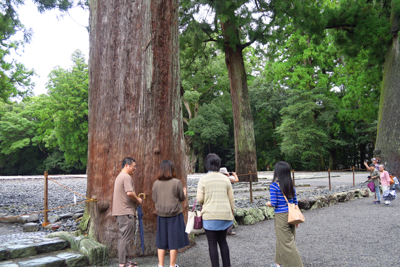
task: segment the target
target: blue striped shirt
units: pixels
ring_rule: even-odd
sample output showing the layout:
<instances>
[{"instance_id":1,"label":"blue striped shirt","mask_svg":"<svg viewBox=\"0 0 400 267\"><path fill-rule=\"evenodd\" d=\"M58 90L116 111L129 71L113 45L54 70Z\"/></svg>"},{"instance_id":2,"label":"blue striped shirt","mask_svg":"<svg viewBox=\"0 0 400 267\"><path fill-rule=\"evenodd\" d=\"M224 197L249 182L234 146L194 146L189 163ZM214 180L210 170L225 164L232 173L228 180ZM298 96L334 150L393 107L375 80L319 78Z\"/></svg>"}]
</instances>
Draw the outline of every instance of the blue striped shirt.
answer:
<instances>
[{"instance_id":1,"label":"blue striped shirt","mask_svg":"<svg viewBox=\"0 0 400 267\"><path fill-rule=\"evenodd\" d=\"M270 201L272 206L275 207L275 213L288 213L288 206L286 201L280 189L279 185L275 182L270 185ZM288 199L289 203L298 205L298 203L295 189L294 188L295 195L293 199Z\"/></svg>"}]
</instances>

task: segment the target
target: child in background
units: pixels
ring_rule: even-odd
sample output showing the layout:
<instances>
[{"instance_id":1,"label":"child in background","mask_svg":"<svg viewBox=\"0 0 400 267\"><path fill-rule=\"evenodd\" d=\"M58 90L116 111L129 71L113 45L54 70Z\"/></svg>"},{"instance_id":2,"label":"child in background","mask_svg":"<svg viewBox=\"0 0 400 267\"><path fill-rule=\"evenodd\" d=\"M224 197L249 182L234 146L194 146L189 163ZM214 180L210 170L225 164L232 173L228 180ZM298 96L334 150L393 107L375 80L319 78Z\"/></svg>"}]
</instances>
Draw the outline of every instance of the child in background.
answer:
<instances>
[{"instance_id":1,"label":"child in background","mask_svg":"<svg viewBox=\"0 0 400 267\"><path fill-rule=\"evenodd\" d=\"M385 166L382 164L380 164L379 167L380 176L382 188L383 193L385 194L385 190L386 191L390 189L390 177L388 172L386 171L385 170ZM391 203L391 201L390 200L386 200L385 203L385 205L390 205Z\"/></svg>"},{"instance_id":2,"label":"child in background","mask_svg":"<svg viewBox=\"0 0 400 267\"><path fill-rule=\"evenodd\" d=\"M397 189L395 188L400 189L400 185L399 181L397 177L393 175L394 184L392 184L392 190L396 190Z\"/></svg>"}]
</instances>

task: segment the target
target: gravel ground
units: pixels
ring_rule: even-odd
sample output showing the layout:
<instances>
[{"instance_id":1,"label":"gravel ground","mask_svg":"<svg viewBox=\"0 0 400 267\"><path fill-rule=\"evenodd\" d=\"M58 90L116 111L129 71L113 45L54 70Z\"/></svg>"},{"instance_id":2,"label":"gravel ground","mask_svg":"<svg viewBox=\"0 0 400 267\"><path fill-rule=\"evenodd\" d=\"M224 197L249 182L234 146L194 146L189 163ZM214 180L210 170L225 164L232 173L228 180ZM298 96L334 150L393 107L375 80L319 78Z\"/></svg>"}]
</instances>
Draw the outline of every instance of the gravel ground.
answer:
<instances>
[{"instance_id":1,"label":"gravel ground","mask_svg":"<svg viewBox=\"0 0 400 267\"><path fill-rule=\"evenodd\" d=\"M372 204L373 197L369 197L335 205L330 207L304 212L306 222L297 229L296 241L304 266L361 266L365 267L388 266L400 266L400 256L398 248L400 231L400 200L393 201L391 206ZM227 237L230 249L231 261L232 266L246 266L250 267L261 266L269 266L273 263L275 250L275 233L273 220L266 220L251 226L240 226L236 229L237 235ZM178 263L180 267L210 266L207 241L205 234L196 238L196 246L178 255ZM141 267L158 265L157 257L135 258ZM116 259L110 259L110 266L117 266ZM170 263L167 256L165 263Z\"/></svg>"},{"instance_id":2,"label":"gravel ground","mask_svg":"<svg viewBox=\"0 0 400 267\"><path fill-rule=\"evenodd\" d=\"M15 180L0 180L0 213L4 213L12 216L17 215L21 215L43 210L44 206L43 202L44 194L44 184L43 179L17 179ZM48 202L49 209L60 207L74 203L74 193L71 192L49 180L48 182ZM32 236L44 236L50 233L41 226L39 232L26 233L22 232L22 226L18 223L13 224L9 223L0 223L0 243L10 239ZM61 184L82 195L86 195L86 178L69 178L67 179L57 179L56 181ZM48 212L48 216L59 215L71 212L73 213L80 210L84 209L84 203ZM82 196L76 195L76 201L79 202L85 200ZM63 226L68 223L73 224L72 218L68 220L63 220ZM39 219L43 223L43 213L39 213ZM71 231L75 228L71 226Z\"/></svg>"},{"instance_id":3,"label":"gravel ground","mask_svg":"<svg viewBox=\"0 0 400 267\"><path fill-rule=\"evenodd\" d=\"M37 211L43 210L43 178L29 179L25 179L21 177L17 179L7 179L3 177L5 179L0 179L0 213L5 213L9 215L22 215ZM74 193L71 192L50 180L48 183L49 201L49 209L60 207L74 203ZM48 235L49 231L41 228L39 232L29 233L22 232L22 225L18 224L0 223L0 243L11 238L20 238L33 235L40 236ZM78 193L86 195L87 181L85 177L79 178L65 178L55 179L55 181ZM347 191L354 187L344 186L336 186L330 191L325 188L303 191L308 188L298 188L298 197L299 199L311 196L326 195L338 192ZM243 201L242 200L236 201L235 205L239 208L259 207L264 206L269 199L269 195L268 191L258 191L253 193L256 195L262 194L264 198L254 199L253 203L247 200ZM84 208L84 204L80 204L73 206L60 209L49 212L49 216L65 214L71 212L73 213ZM195 174L188 177L187 184L188 188L195 192L198 180L203 174ZM68 224L73 225L69 230L74 230L76 226L72 220L63 220L63 227ZM249 192L244 193L236 193L235 198L249 198ZM309 177L320 176L320 173L302 173L302 177ZM75 195L77 202L84 201L83 196ZM242 188L243 184L233 184L233 188ZM259 175L265 177L272 174L272 172L268 173L264 172ZM40 222L43 222L43 213L39 213ZM365 187L365 185L359 184L355 188ZM314 178L307 181L313 185ZM189 204L193 204L194 199L190 199ZM366 174L361 174L363 178ZM342 173L348 175L351 173ZM246 188L249 185L245 184Z\"/></svg>"},{"instance_id":4,"label":"gravel ground","mask_svg":"<svg viewBox=\"0 0 400 267\"><path fill-rule=\"evenodd\" d=\"M44 184L43 179L19 179L17 180L0 180L1 189L0 190L0 212L4 212L15 215L26 214L30 212L43 210L44 189ZM52 181L48 181L48 207L51 209L75 203L74 202L74 193L71 192ZM69 178L65 179L57 179L55 181L80 194L86 195L86 178ZM85 208L83 203L78 205L64 208L48 212L49 216L53 215L57 215ZM75 194L77 203L78 202L85 200L84 198L76 194ZM39 214L39 218L43 218L43 214Z\"/></svg>"}]
</instances>

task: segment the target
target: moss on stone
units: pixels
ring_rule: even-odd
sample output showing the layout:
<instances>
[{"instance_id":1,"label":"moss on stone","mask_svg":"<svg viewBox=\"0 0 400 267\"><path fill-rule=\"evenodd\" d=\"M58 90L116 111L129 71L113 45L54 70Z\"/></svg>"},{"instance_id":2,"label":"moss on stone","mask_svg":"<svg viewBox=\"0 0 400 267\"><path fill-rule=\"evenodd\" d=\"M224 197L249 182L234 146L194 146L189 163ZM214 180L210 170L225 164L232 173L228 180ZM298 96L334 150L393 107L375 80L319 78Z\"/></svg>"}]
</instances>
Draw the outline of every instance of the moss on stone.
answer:
<instances>
[{"instance_id":1,"label":"moss on stone","mask_svg":"<svg viewBox=\"0 0 400 267\"><path fill-rule=\"evenodd\" d=\"M86 231L88 227L88 223L89 223L91 217L86 207L85 210L85 211L80 223L77 228L78 228L83 231Z\"/></svg>"},{"instance_id":2,"label":"moss on stone","mask_svg":"<svg viewBox=\"0 0 400 267\"><path fill-rule=\"evenodd\" d=\"M89 260L89 264L92 265L99 265L103 266L108 264L108 251L107 246L97 242L91 239L83 239L80 243L79 251L87 256Z\"/></svg>"}]
</instances>

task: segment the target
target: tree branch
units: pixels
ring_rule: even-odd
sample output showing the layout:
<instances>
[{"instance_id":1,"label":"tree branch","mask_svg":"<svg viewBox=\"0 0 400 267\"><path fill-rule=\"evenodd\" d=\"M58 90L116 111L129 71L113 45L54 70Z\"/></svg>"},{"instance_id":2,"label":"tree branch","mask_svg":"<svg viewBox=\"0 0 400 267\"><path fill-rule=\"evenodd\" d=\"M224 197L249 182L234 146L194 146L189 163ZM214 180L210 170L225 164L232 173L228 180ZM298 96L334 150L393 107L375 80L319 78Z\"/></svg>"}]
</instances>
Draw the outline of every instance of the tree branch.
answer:
<instances>
[{"instance_id":1,"label":"tree branch","mask_svg":"<svg viewBox=\"0 0 400 267\"><path fill-rule=\"evenodd\" d=\"M325 29L329 29L344 30L350 33L354 34L354 32L350 29L354 29L355 27L355 25L345 25L328 26L325 27Z\"/></svg>"},{"instance_id":2,"label":"tree branch","mask_svg":"<svg viewBox=\"0 0 400 267\"><path fill-rule=\"evenodd\" d=\"M247 47L249 46L256 41L256 40L255 36L252 40L244 44L240 45L240 49L243 50Z\"/></svg>"},{"instance_id":3,"label":"tree branch","mask_svg":"<svg viewBox=\"0 0 400 267\"><path fill-rule=\"evenodd\" d=\"M258 4L258 0L254 0L257 10L261 11L261 10Z\"/></svg>"},{"instance_id":4,"label":"tree branch","mask_svg":"<svg viewBox=\"0 0 400 267\"><path fill-rule=\"evenodd\" d=\"M211 39L213 38L202 41L204 42L211 42L209 41L217 42L217 40L215 39Z\"/></svg>"},{"instance_id":5,"label":"tree branch","mask_svg":"<svg viewBox=\"0 0 400 267\"><path fill-rule=\"evenodd\" d=\"M204 28L201 29L207 34L210 39L203 41L204 42L212 41L217 42L217 40L213 38L212 37Z\"/></svg>"}]
</instances>

